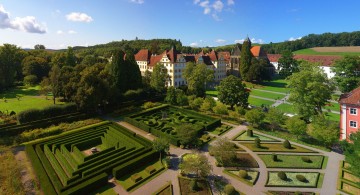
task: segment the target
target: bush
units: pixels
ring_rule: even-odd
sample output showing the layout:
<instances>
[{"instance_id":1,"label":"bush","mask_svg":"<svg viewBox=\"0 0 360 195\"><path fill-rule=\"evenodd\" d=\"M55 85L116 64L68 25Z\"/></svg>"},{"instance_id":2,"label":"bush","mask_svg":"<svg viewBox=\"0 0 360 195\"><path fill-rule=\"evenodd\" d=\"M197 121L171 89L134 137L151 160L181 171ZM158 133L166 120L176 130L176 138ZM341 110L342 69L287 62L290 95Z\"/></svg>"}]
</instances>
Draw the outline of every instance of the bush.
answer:
<instances>
[{"instance_id":1,"label":"bush","mask_svg":"<svg viewBox=\"0 0 360 195\"><path fill-rule=\"evenodd\" d=\"M157 106L157 104L152 102L146 102L143 104L143 108L146 109L152 108Z\"/></svg>"},{"instance_id":2,"label":"bush","mask_svg":"<svg viewBox=\"0 0 360 195\"><path fill-rule=\"evenodd\" d=\"M305 156L304 156L300 158L303 160L302 161L307 163L311 163L312 162L310 158Z\"/></svg>"},{"instance_id":3,"label":"bush","mask_svg":"<svg viewBox=\"0 0 360 195\"><path fill-rule=\"evenodd\" d=\"M37 81L38 80L36 75L27 75L29 76L25 76L24 79L24 84L27 85L32 86L36 85Z\"/></svg>"},{"instance_id":4,"label":"bush","mask_svg":"<svg viewBox=\"0 0 360 195\"><path fill-rule=\"evenodd\" d=\"M235 194L236 190L235 189L231 184L227 184L224 188L224 191L226 195L231 195Z\"/></svg>"},{"instance_id":5,"label":"bush","mask_svg":"<svg viewBox=\"0 0 360 195\"><path fill-rule=\"evenodd\" d=\"M261 140L258 138L256 138L255 141L255 147L257 148L261 148Z\"/></svg>"},{"instance_id":6,"label":"bush","mask_svg":"<svg viewBox=\"0 0 360 195\"><path fill-rule=\"evenodd\" d=\"M287 140L286 139L283 143L283 147L287 149L291 149L292 148L290 142Z\"/></svg>"},{"instance_id":7,"label":"bush","mask_svg":"<svg viewBox=\"0 0 360 195\"><path fill-rule=\"evenodd\" d=\"M298 180L302 182L306 182L308 180L304 177L306 176L300 175L296 175L297 180Z\"/></svg>"},{"instance_id":8,"label":"bush","mask_svg":"<svg viewBox=\"0 0 360 195\"><path fill-rule=\"evenodd\" d=\"M247 131L247 136L252 137L253 137L253 130L249 129Z\"/></svg>"},{"instance_id":9,"label":"bush","mask_svg":"<svg viewBox=\"0 0 360 195\"><path fill-rule=\"evenodd\" d=\"M277 154L272 154L272 159L275 163L276 162L278 161Z\"/></svg>"},{"instance_id":10,"label":"bush","mask_svg":"<svg viewBox=\"0 0 360 195\"><path fill-rule=\"evenodd\" d=\"M287 179L286 173L282 171L279 171L281 172L277 172L279 173L277 174L280 179L286 181Z\"/></svg>"},{"instance_id":11,"label":"bush","mask_svg":"<svg viewBox=\"0 0 360 195\"><path fill-rule=\"evenodd\" d=\"M190 184L189 187L190 185L190 190L194 191L198 191L199 189L198 183L197 180L191 180Z\"/></svg>"},{"instance_id":12,"label":"bush","mask_svg":"<svg viewBox=\"0 0 360 195\"><path fill-rule=\"evenodd\" d=\"M246 179L248 176L248 174L246 170L239 170L239 174L238 172L239 177Z\"/></svg>"},{"instance_id":13,"label":"bush","mask_svg":"<svg viewBox=\"0 0 360 195\"><path fill-rule=\"evenodd\" d=\"M244 116L246 113L246 109L244 107L240 106L236 106L235 108L236 112L242 116Z\"/></svg>"}]
</instances>

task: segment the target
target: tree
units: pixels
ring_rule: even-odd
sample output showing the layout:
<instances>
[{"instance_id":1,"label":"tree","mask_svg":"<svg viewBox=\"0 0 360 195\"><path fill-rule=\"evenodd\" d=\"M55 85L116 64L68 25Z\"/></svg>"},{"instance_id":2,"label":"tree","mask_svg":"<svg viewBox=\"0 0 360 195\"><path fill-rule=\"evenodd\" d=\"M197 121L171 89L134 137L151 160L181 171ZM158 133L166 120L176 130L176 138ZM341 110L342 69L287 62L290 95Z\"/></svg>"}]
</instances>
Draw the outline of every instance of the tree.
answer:
<instances>
[{"instance_id":1,"label":"tree","mask_svg":"<svg viewBox=\"0 0 360 195\"><path fill-rule=\"evenodd\" d=\"M219 137L216 142L209 148L209 152L213 154L219 163L224 166L224 165L229 164L229 165L237 158L236 155L236 148L234 147L234 143L232 143L229 139L224 137Z\"/></svg>"},{"instance_id":2,"label":"tree","mask_svg":"<svg viewBox=\"0 0 360 195\"><path fill-rule=\"evenodd\" d=\"M344 146L345 154L345 161L351 165L349 168L353 174L354 174L358 177L360 177L360 135L360 131L357 131L357 132L350 135L349 143L348 141L344 141L345 143L344 142L345 148Z\"/></svg>"},{"instance_id":3,"label":"tree","mask_svg":"<svg viewBox=\"0 0 360 195\"><path fill-rule=\"evenodd\" d=\"M220 102L217 102L215 107L213 107L213 110L215 114L224 115L228 114L228 110L226 105Z\"/></svg>"},{"instance_id":4,"label":"tree","mask_svg":"<svg viewBox=\"0 0 360 195\"><path fill-rule=\"evenodd\" d=\"M41 57L36 57L32 55L25 57L22 61L22 72L24 76L33 75L35 75L39 81L44 77L46 77L48 74L50 70L50 66L48 61L45 58Z\"/></svg>"},{"instance_id":5,"label":"tree","mask_svg":"<svg viewBox=\"0 0 360 195\"><path fill-rule=\"evenodd\" d=\"M35 50L45 50L45 46L40 44L36 44L34 47Z\"/></svg>"},{"instance_id":6,"label":"tree","mask_svg":"<svg viewBox=\"0 0 360 195\"><path fill-rule=\"evenodd\" d=\"M297 60L294 59L294 56L292 52L288 50L286 51L284 51L278 61L278 70L280 70L279 74L284 77L286 78L287 77L294 73L299 71L298 64Z\"/></svg>"},{"instance_id":7,"label":"tree","mask_svg":"<svg viewBox=\"0 0 360 195\"><path fill-rule=\"evenodd\" d=\"M232 75L230 75L221 81L219 86L217 88L219 101L230 106L233 111L234 105L241 106L245 109L248 105L248 101L249 93L246 89L246 85L242 83L241 79L238 78Z\"/></svg>"},{"instance_id":8,"label":"tree","mask_svg":"<svg viewBox=\"0 0 360 195\"><path fill-rule=\"evenodd\" d=\"M59 94L60 92L59 79L61 70L60 70L59 66L55 65L53 65L51 70L49 74L49 78L51 87L51 91L53 96L53 103L56 104L56 98Z\"/></svg>"},{"instance_id":9,"label":"tree","mask_svg":"<svg viewBox=\"0 0 360 195\"><path fill-rule=\"evenodd\" d=\"M248 111L247 111L245 115L246 120L253 126L256 127L260 126L262 124L265 117L265 115L261 109L253 109Z\"/></svg>"},{"instance_id":10,"label":"tree","mask_svg":"<svg viewBox=\"0 0 360 195\"><path fill-rule=\"evenodd\" d=\"M179 140L182 145L189 145L190 143L194 143L197 141L198 137L198 133L196 129L193 124L190 124L186 123L179 126L178 127L177 125L176 130L178 137Z\"/></svg>"},{"instance_id":11,"label":"tree","mask_svg":"<svg viewBox=\"0 0 360 195\"><path fill-rule=\"evenodd\" d=\"M9 44L4 44L4 45L0 47L0 91L1 91L13 85L14 82L17 74L21 74L22 73L17 71L21 68L21 63L23 56L20 49L17 46Z\"/></svg>"},{"instance_id":12,"label":"tree","mask_svg":"<svg viewBox=\"0 0 360 195\"><path fill-rule=\"evenodd\" d=\"M151 78L151 72L148 70L146 70L144 74L144 76L142 76L142 85L144 88L145 89L150 89L151 85L150 86Z\"/></svg>"},{"instance_id":13,"label":"tree","mask_svg":"<svg viewBox=\"0 0 360 195\"><path fill-rule=\"evenodd\" d=\"M217 106L216 105L216 101L211 97L206 97L203 102L203 103L200 108L201 111L206 112L211 112L213 107Z\"/></svg>"},{"instance_id":14,"label":"tree","mask_svg":"<svg viewBox=\"0 0 360 195\"><path fill-rule=\"evenodd\" d=\"M270 124L271 130L273 131L277 128L284 123L285 119L284 113L279 109L275 108L270 108L266 114L265 118Z\"/></svg>"},{"instance_id":15,"label":"tree","mask_svg":"<svg viewBox=\"0 0 360 195\"><path fill-rule=\"evenodd\" d=\"M150 86L157 91L157 92L162 93L164 92L166 88L165 87L165 82L167 81L168 75L165 68L162 64L158 63L159 64L156 64L151 75Z\"/></svg>"},{"instance_id":16,"label":"tree","mask_svg":"<svg viewBox=\"0 0 360 195\"><path fill-rule=\"evenodd\" d=\"M310 127L310 135L321 142L322 143L327 147L331 147L332 144L336 143L339 139L340 135L340 131L338 123L336 122L331 121L327 119L322 115L314 116Z\"/></svg>"},{"instance_id":17,"label":"tree","mask_svg":"<svg viewBox=\"0 0 360 195\"><path fill-rule=\"evenodd\" d=\"M293 117L288 118L286 122L286 126L290 133L296 135L298 140L299 136L305 135L307 130L307 125L304 121L299 118L301 117L295 116Z\"/></svg>"},{"instance_id":18,"label":"tree","mask_svg":"<svg viewBox=\"0 0 360 195\"><path fill-rule=\"evenodd\" d=\"M252 55L250 50L251 48L251 42L249 38L248 38L243 42L242 46L240 59L240 70L241 78L246 81L251 81L251 78L248 77L248 72L249 72L252 60Z\"/></svg>"},{"instance_id":19,"label":"tree","mask_svg":"<svg viewBox=\"0 0 360 195\"><path fill-rule=\"evenodd\" d=\"M65 65L68 66L74 67L76 64L76 57L73 51L73 48L72 47L68 47L68 48L65 55Z\"/></svg>"},{"instance_id":20,"label":"tree","mask_svg":"<svg viewBox=\"0 0 360 195\"><path fill-rule=\"evenodd\" d=\"M344 92L349 92L351 91L360 85L360 57L358 56L345 56L345 57L339 60L337 60L332 68L332 70L335 74L334 79L341 92L346 93Z\"/></svg>"},{"instance_id":21,"label":"tree","mask_svg":"<svg viewBox=\"0 0 360 195\"><path fill-rule=\"evenodd\" d=\"M197 97L194 95L190 95L192 96L188 96L189 104L189 106L193 109L197 110L201 107L202 103L203 105L204 99L200 97L195 98Z\"/></svg>"},{"instance_id":22,"label":"tree","mask_svg":"<svg viewBox=\"0 0 360 195\"><path fill-rule=\"evenodd\" d=\"M127 77L124 79L127 84L128 85L127 90L134 90L139 88L142 87L142 79L140 70L135 60L134 54L130 52L127 52L125 56L125 62L126 66L125 69Z\"/></svg>"},{"instance_id":23,"label":"tree","mask_svg":"<svg viewBox=\"0 0 360 195\"><path fill-rule=\"evenodd\" d=\"M299 115L308 121L312 116L322 114L322 108L327 104L329 99L331 99L331 95L334 89L334 87L332 83L327 77L321 68L315 64L305 61L301 62L300 71L292 74L289 78L288 86L290 90L289 100L297 111Z\"/></svg>"},{"instance_id":24,"label":"tree","mask_svg":"<svg viewBox=\"0 0 360 195\"><path fill-rule=\"evenodd\" d=\"M208 160L208 159L204 154L196 153L192 153L184 156L183 157L179 166L182 172L189 174L194 174L198 177L204 178L209 175L212 169L211 165Z\"/></svg>"},{"instance_id":25,"label":"tree","mask_svg":"<svg viewBox=\"0 0 360 195\"><path fill-rule=\"evenodd\" d=\"M177 96L176 89L172 86L168 88L167 91L165 99L165 103L166 102L172 105L176 105L177 101Z\"/></svg>"},{"instance_id":26,"label":"tree","mask_svg":"<svg viewBox=\"0 0 360 195\"><path fill-rule=\"evenodd\" d=\"M160 156L160 162L162 158L162 153L167 152L169 151L170 147L169 141L166 139L161 137L156 139L153 142L153 149L158 152L159 152Z\"/></svg>"},{"instance_id":27,"label":"tree","mask_svg":"<svg viewBox=\"0 0 360 195\"><path fill-rule=\"evenodd\" d=\"M214 77L214 71L210 69L209 70L205 64L196 64L192 62L188 62L184 70L183 75L184 79L187 81L188 91L192 94L196 95L198 97L202 97L205 95L206 87L205 87L207 82L209 82L213 81Z\"/></svg>"}]
</instances>

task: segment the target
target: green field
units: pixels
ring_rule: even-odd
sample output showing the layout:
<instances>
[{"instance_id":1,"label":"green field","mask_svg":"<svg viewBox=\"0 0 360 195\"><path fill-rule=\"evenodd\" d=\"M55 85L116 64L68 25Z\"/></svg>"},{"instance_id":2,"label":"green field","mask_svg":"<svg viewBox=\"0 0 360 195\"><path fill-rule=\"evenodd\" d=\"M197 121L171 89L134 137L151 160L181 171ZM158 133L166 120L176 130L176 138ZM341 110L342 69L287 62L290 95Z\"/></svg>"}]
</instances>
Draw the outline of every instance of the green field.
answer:
<instances>
[{"instance_id":1,"label":"green field","mask_svg":"<svg viewBox=\"0 0 360 195\"><path fill-rule=\"evenodd\" d=\"M288 179L285 181L280 179L277 174L279 172L268 172L268 180L266 186L269 187L309 187L316 188L318 184L320 173L312 172L285 172ZM296 175L304 175L307 180L307 182L302 182L298 180L297 181Z\"/></svg>"},{"instance_id":2,"label":"green field","mask_svg":"<svg viewBox=\"0 0 360 195\"><path fill-rule=\"evenodd\" d=\"M275 99L274 101L265 100L249 96L248 101L250 105L254 105L260 107L261 105L265 105L270 106L275 103Z\"/></svg>"},{"instance_id":3,"label":"green field","mask_svg":"<svg viewBox=\"0 0 360 195\"><path fill-rule=\"evenodd\" d=\"M256 86L255 88L263 90L278 92L284 93L288 93L290 89L286 88L287 84L287 81L283 79L278 79L276 80L265 82L262 83L261 86Z\"/></svg>"},{"instance_id":4,"label":"green field","mask_svg":"<svg viewBox=\"0 0 360 195\"><path fill-rule=\"evenodd\" d=\"M246 131L245 131L242 133L233 140L236 141L253 141L257 138L258 138L262 141L267 142L278 142L278 140L273 139L269 137L254 133L252 137L248 136Z\"/></svg>"},{"instance_id":5,"label":"green field","mask_svg":"<svg viewBox=\"0 0 360 195\"><path fill-rule=\"evenodd\" d=\"M247 184L252 186L256 183L259 173L258 171L247 170L247 172L248 176L246 178L242 178L237 174L239 174L239 170L234 170L228 169L230 170L225 169L223 172L237 179L238 180L243 182Z\"/></svg>"},{"instance_id":6,"label":"green field","mask_svg":"<svg viewBox=\"0 0 360 195\"><path fill-rule=\"evenodd\" d=\"M340 122L340 114L332 113L327 112L326 114L326 118L333 121Z\"/></svg>"},{"instance_id":7,"label":"green field","mask_svg":"<svg viewBox=\"0 0 360 195\"><path fill-rule=\"evenodd\" d=\"M273 99L275 100L284 98L287 95L274 93L269 92L265 92L254 89L252 89L250 93L250 95L262 97L266 98Z\"/></svg>"},{"instance_id":8,"label":"green field","mask_svg":"<svg viewBox=\"0 0 360 195\"><path fill-rule=\"evenodd\" d=\"M292 146L290 149L285 148L282 143L261 143L261 147L259 148L256 147L254 143L242 143L240 144L246 147L255 152L281 152L300 153L316 153L316 152L299 146L293 145Z\"/></svg>"},{"instance_id":9,"label":"green field","mask_svg":"<svg viewBox=\"0 0 360 195\"><path fill-rule=\"evenodd\" d=\"M309 55L316 55L333 56L337 56L354 55L360 55L360 52L319 52L314 50L310 48L306 49L304 49L293 52L294 54Z\"/></svg>"},{"instance_id":10,"label":"green field","mask_svg":"<svg viewBox=\"0 0 360 195\"><path fill-rule=\"evenodd\" d=\"M314 155L307 155L309 156L301 155L282 155L278 154L277 157L277 162L272 159L273 155L271 154L259 154L258 156L261 158L266 165L267 168L302 168L307 169L305 168L314 169L321 169L324 161L324 156ZM308 162L304 162L301 157L307 157L312 161Z\"/></svg>"},{"instance_id":11,"label":"green field","mask_svg":"<svg viewBox=\"0 0 360 195\"><path fill-rule=\"evenodd\" d=\"M333 111L341 112L340 111L340 104L338 103L331 102L331 103L328 104L330 105L325 106L326 111L328 109L329 109Z\"/></svg>"},{"instance_id":12,"label":"green field","mask_svg":"<svg viewBox=\"0 0 360 195\"><path fill-rule=\"evenodd\" d=\"M281 104L275 108L279 109L285 113L287 113L294 114L295 112L295 111L292 105L290 104L285 103Z\"/></svg>"},{"instance_id":13,"label":"green field","mask_svg":"<svg viewBox=\"0 0 360 195\"><path fill-rule=\"evenodd\" d=\"M1 112L8 111L9 113L12 111L18 113L25 110L35 108L39 109L43 108L47 106L53 105L53 102L52 97L48 97L48 99L44 96L39 95L40 89L39 85L35 87L23 88L18 87L10 90L4 93L0 93L0 110ZM56 103L59 104L63 104L65 103L59 102ZM6 99L7 102L3 101ZM19 99L17 98L20 97Z\"/></svg>"}]
</instances>

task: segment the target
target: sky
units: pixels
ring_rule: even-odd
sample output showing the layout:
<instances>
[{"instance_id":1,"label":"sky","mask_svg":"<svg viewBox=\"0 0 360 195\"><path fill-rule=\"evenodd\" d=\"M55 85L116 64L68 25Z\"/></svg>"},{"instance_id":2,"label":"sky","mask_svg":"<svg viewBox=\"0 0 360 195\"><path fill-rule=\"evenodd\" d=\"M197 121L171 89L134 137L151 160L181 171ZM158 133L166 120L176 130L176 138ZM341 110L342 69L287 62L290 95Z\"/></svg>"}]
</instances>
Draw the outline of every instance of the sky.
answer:
<instances>
[{"instance_id":1,"label":"sky","mask_svg":"<svg viewBox=\"0 0 360 195\"><path fill-rule=\"evenodd\" d=\"M328 32L334 33L360 31L360 0L224 0L0 0L0 45L7 43L14 44L22 48L32 48L37 44L41 44L50 49L61 49L70 46L88 46L107 43L113 41L141 39L166 38L180 40L183 45L197 47L218 46L242 42L247 36L255 43L271 43L295 40L312 33L317 34Z\"/></svg>"}]
</instances>

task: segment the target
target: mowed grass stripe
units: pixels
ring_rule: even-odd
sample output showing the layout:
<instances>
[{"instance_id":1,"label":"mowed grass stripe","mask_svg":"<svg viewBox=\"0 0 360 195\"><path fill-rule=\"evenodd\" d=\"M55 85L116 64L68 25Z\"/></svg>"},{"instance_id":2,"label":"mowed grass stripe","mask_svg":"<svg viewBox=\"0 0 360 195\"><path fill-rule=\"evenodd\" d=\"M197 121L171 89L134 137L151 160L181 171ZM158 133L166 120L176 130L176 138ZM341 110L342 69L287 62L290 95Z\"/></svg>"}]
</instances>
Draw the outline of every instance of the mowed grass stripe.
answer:
<instances>
[{"instance_id":1,"label":"mowed grass stripe","mask_svg":"<svg viewBox=\"0 0 360 195\"><path fill-rule=\"evenodd\" d=\"M248 99L249 104L252 105L258 106L258 107L262 105L265 105L269 106L275 103L275 100L273 101L266 100L253 97L250 96Z\"/></svg>"},{"instance_id":2,"label":"mowed grass stripe","mask_svg":"<svg viewBox=\"0 0 360 195\"><path fill-rule=\"evenodd\" d=\"M254 95L255 96L267 98L276 100L284 98L287 95L274 93L269 92L259 91L260 90L253 89L250 93L250 95Z\"/></svg>"}]
</instances>

